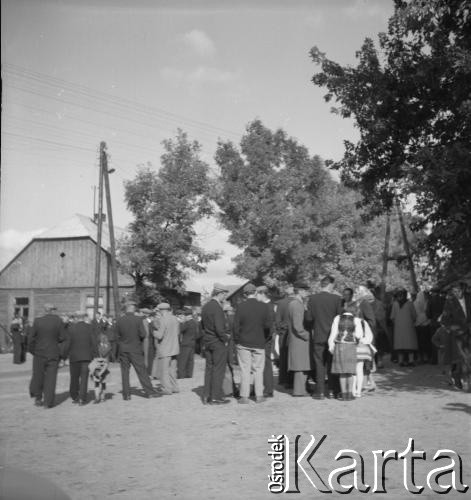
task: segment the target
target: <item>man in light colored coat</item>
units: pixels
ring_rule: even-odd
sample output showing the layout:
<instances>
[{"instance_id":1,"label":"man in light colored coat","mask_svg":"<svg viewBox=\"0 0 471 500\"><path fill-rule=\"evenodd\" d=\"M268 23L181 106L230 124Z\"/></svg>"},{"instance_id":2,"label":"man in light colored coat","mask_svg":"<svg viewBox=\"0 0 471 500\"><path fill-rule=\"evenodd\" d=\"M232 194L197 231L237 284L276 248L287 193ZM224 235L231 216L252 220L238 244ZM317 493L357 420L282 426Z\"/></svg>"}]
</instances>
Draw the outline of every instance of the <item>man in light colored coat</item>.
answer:
<instances>
[{"instance_id":1,"label":"man in light colored coat","mask_svg":"<svg viewBox=\"0 0 471 500\"><path fill-rule=\"evenodd\" d=\"M304 328L305 310L304 301L308 294L309 288L308 284L299 281L294 284L294 299L289 303L288 310L289 319L288 328L288 370L294 372L293 383L293 396L300 397L309 395L306 388L307 377L312 368L310 354L310 333Z\"/></svg>"},{"instance_id":2,"label":"man in light colored coat","mask_svg":"<svg viewBox=\"0 0 471 500\"><path fill-rule=\"evenodd\" d=\"M161 377L160 381L162 386L161 393L168 395L179 392L177 381L177 358L180 351L179 343L180 323L176 317L174 316L168 303L162 303L158 305L161 316L158 329L153 332L154 336L157 342L157 356L159 360L161 372Z\"/></svg>"}]
</instances>

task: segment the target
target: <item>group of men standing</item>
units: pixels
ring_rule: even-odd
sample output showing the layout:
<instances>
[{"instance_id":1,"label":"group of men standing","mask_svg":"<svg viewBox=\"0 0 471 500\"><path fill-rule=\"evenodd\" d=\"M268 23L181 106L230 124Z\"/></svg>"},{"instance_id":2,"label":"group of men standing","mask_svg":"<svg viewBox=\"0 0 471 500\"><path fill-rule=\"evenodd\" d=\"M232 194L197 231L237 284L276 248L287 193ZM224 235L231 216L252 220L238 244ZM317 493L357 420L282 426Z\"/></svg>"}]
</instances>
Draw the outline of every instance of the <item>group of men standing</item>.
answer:
<instances>
[{"instance_id":1,"label":"group of men standing","mask_svg":"<svg viewBox=\"0 0 471 500\"><path fill-rule=\"evenodd\" d=\"M135 370L145 397L150 398L178 393L177 372L177 364L179 363L181 377L191 377L193 370L193 359L197 334L197 323L184 312L180 321L173 313L170 304L163 302L157 306L157 315L151 318L137 313L135 301L128 301L125 305L125 313L118 318L114 326L121 372L123 400L131 400L131 391L129 378L131 365ZM98 327L98 323L92 323L86 314L77 314L74 322L66 325L56 313L53 304L44 304L45 314L35 319L29 333L28 346L33 356L33 371L30 386L30 394L37 406L48 408L54 407L57 373L60 360L68 358L70 373L70 395L73 401L82 405L87 402L88 381L89 373L88 366L93 359L108 356L110 349L106 349L106 354L100 351L100 344L109 342ZM155 389L152 383L151 375L159 379L160 385ZM150 345L154 347L151 353Z\"/></svg>"},{"instance_id":2,"label":"group of men standing","mask_svg":"<svg viewBox=\"0 0 471 500\"><path fill-rule=\"evenodd\" d=\"M317 383L313 398L333 397L336 381L330 376L331 356L328 350L328 340L333 319L342 312L342 301L340 296L333 293L334 279L326 276L320 283L320 292L310 295L310 285L300 281L287 288L285 297L273 304L268 297L266 286L256 287L250 283L243 288L243 300L236 306L232 325L224 321L223 305L228 291L223 285L215 284L211 300L202 308L202 324L204 338L206 365L203 404L227 404L222 388L227 356L226 352L230 339L235 343L238 363L241 375L239 404L248 404L252 383L256 402L262 402L273 395L272 353L276 343L279 356L279 382L293 389L292 395L296 397L308 396L307 383L308 375L314 370ZM327 377L327 390L325 385Z\"/></svg>"}]
</instances>

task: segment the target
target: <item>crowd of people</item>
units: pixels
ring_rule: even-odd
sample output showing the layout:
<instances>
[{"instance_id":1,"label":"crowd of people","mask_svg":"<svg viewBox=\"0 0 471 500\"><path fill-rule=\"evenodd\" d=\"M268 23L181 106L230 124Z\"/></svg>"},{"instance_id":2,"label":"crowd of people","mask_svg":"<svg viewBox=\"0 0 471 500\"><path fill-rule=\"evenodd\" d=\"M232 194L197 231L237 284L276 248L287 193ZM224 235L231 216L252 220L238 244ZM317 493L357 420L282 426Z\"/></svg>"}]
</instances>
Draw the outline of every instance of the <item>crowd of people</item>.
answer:
<instances>
[{"instance_id":1,"label":"crowd of people","mask_svg":"<svg viewBox=\"0 0 471 500\"><path fill-rule=\"evenodd\" d=\"M11 325L13 344L22 348L14 350L14 362L23 362L25 347L33 354L33 371L30 386L30 394L36 405L50 408L54 406L57 372L62 360L67 360L70 373L70 395L72 402L80 406L87 404L89 382L93 383L95 405L105 400L110 364L118 361L121 369L122 397L128 402L134 392L148 398L172 395L179 392L178 378L193 378L195 354L204 357L206 364L201 397L203 404L222 405L229 403L232 395L240 404L261 403L274 396L276 388L297 397L311 397L316 400L333 399L352 401L375 389L374 372L384 367L383 356L390 353L392 362L402 367L412 367L419 363L439 363L449 376L449 382L458 389L470 388L471 299L465 283L456 282L445 291L420 291L410 298L405 289L398 289L387 301L381 300L373 283L344 289L341 295L334 290L334 278L327 276L320 280L317 292L312 293L311 284L299 281L289 286L274 301L267 286L244 285L241 297L232 305L226 301L228 290L224 285L215 284L210 299L200 308L190 307L174 310L168 302L162 302L153 309L138 309L135 302L128 300L124 305L124 313L115 319L101 315L92 321L84 311L60 318L52 304L45 304L45 315L35 319L28 327L16 315ZM139 392L131 391L129 378L132 365L143 389Z\"/></svg>"}]
</instances>

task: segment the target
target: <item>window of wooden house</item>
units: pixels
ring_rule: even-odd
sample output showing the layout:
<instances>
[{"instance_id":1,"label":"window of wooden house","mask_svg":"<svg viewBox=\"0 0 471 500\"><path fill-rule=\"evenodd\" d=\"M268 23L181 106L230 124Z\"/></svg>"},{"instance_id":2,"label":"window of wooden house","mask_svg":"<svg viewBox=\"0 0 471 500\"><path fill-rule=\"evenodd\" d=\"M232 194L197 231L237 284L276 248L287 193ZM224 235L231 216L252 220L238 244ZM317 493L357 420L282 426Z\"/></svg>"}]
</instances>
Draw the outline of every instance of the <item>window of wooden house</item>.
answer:
<instances>
[{"instance_id":1,"label":"window of wooden house","mask_svg":"<svg viewBox=\"0 0 471 500\"><path fill-rule=\"evenodd\" d=\"M17 312L20 316L20 317L28 319L29 317L29 297L16 297L15 300L14 311L16 315Z\"/></svg>"}]
</instances>

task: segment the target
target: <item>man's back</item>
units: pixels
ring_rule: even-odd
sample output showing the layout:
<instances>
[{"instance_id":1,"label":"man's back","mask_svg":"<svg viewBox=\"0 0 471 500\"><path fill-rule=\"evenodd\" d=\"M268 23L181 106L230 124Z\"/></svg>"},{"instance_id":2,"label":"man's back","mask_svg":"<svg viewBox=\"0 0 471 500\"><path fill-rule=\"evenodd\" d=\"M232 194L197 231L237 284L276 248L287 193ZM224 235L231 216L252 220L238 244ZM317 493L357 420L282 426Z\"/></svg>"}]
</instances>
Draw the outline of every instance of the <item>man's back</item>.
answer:
<instances>
[{"instance_id":1,"label":"man's back","mask_svg":"<svg viewBox=\"0 0 471 500\"><path fill-rule=\"evenodd\" d=\"M212 299L204 305L202 309L202 318L201 320L204 332L204 338L205 342L212 342L218 339L224 342L227 341L227 331L225 318L223 310L220 304L214 299Z\"/></svg>"},{"instance_id":2,"label":"man's back","mask_svg":"<svg viewBox=\"0 0 471 500\"><path fill-rule=\"evenodd\" d=\"M181 346L194 346L198 335L198 324L194 319L190 319L181 325Z\"/></svg>"},{"instance_id":3,"label":"man's back","mask_svg":"<svg viewBox=\"0 0 471 500\"><path fill-rule=\"evenodd\" d=\"M238 305L234 319L234 338L235 342L245 347L262 349L265 345L266 339L265 331L271 329L271 316L268 304L261 302L254 298L250 298Z\"/></svg>"},{"instance_id":4,"label":"man's back","mask_svg":"<svg viewBox=\"0 0 471 500\"><path fill-rule=\"evenodd\" d=\"M327 342L334 317L342 312L341 297L329 292L323 291L310 296L308 301L307 312L307 320L313 322L313 338L314 342L319 343Z\"/></svg>"},{"instance_id":5,"label":"man's back","mask_svg":"<svg viewBox=\"0 0 471 500\"><path fill-rule=\"evenodd\" d=\"M172 314L168 314L168 315L161 317L159 329L157 330L156 335L159 340L157 347L157 354L158 358L179 355L179 342L180 324L177 318Z\"/></svg>"},{"instance_id":6,"label":"man's back","mask_svg":"<svg viewBox=\"0 0 471 500\"><path fill-rule=\"evenodd\" d=\"M293 297L291 296L286 296L279 300L276 305L276 320L277 328L281 329L285 331L287 330L287 326L289 321L289 305L291 301L292 303Z\"/></svg>"},{"instance_id":7,"label":"man's back","mask_svg":"<svg viewBox=\"0 0 471 500\"><path fill-rule=\"evenodd\" d=\"M35 355L45 357L49 359L58 359L60 353L58 344L63 341L65 337L64 326L59 316L52 314L46 314L45 316L35 319L31 330L30 343L31 352Z\"/></svg>"},{"instance_id":8,"label":"man's back","mask_svg":"<svg viewBox=\"0 0 471 500\"><path fill-rule=\"evenodd\" d=\"M132 313L127 313L118 319L116 329L121 352L142 352L142 340L145 336L146 333L144 327L142 318L137 316Z\"/></svg>"},{"instance_id":9,"label":"man's back","mask_svg":"<svg viewBox=\"0 0 471 500\"><path fill-rule=\"evenodd\" d=\"M68 351L70 362L83 361L88 361L94 358L96 345L93 326L83 321L79 321L78 323L71 325L69 333L69 347Z\"/></svg>"}]
</instances>

